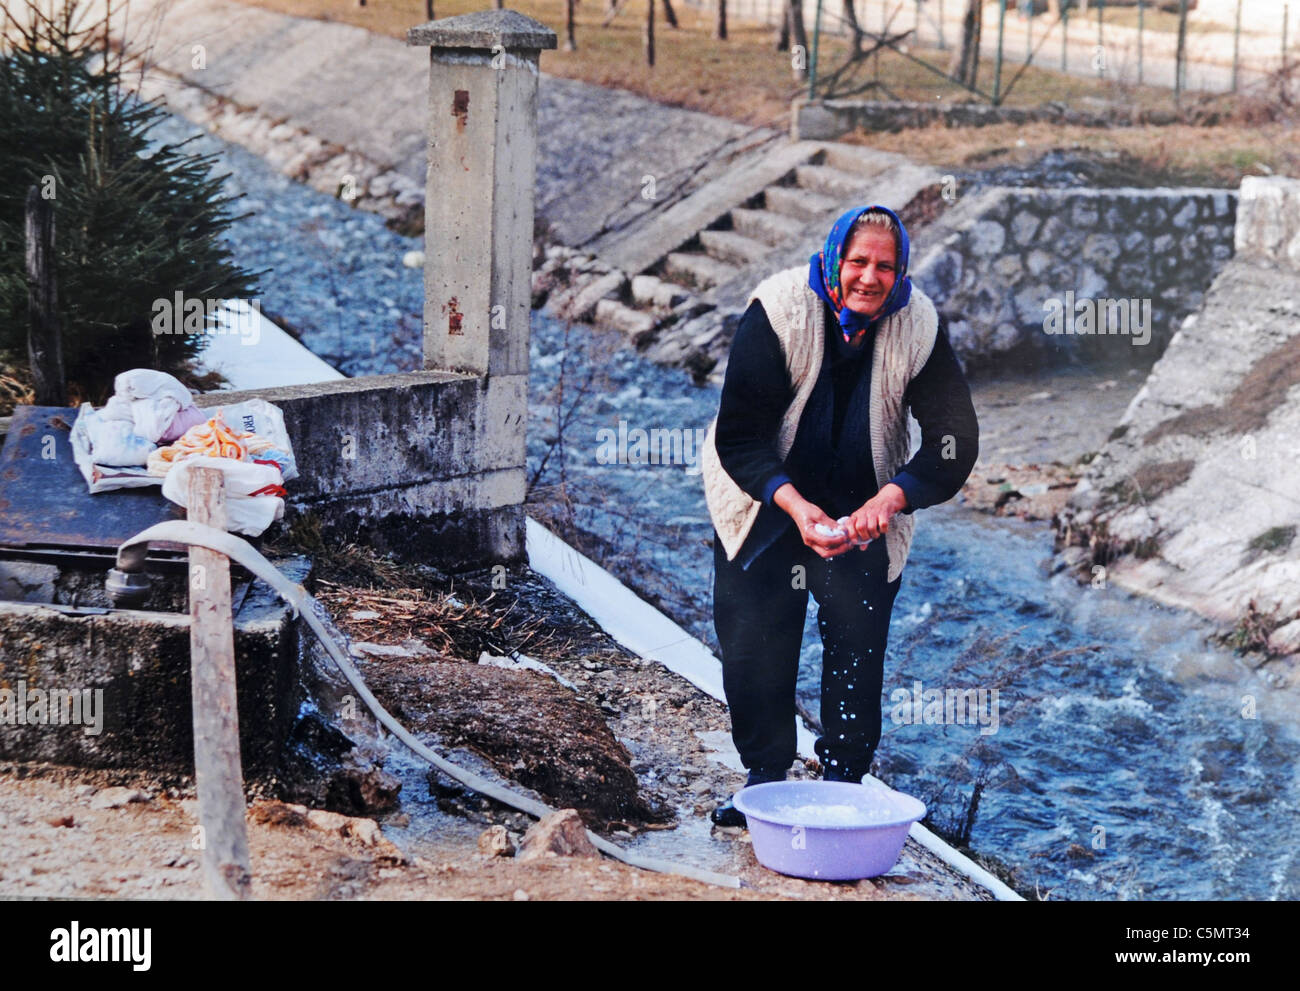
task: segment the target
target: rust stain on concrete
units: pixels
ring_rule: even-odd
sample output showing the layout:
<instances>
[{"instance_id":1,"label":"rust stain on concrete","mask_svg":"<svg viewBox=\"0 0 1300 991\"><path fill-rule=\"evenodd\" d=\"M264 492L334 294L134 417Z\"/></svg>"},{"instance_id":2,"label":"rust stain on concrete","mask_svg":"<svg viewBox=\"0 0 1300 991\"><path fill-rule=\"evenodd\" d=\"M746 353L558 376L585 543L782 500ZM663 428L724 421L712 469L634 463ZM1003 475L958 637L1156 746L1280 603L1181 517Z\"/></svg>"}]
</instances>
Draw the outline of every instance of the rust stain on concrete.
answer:
<instances>
[{"instance_id":1,"label":"rust stain on concrete","mask_svg":"<svg viewBox=\"0 0 1300 991\"><path fill-rule=\"evenodd\" d=\"M469 94L467 90L456 90L454 93L452 109L453 116L457 118L456 124L458 131L462 131L466 128L469 106Z\"/></svg>"},{"instance_id":2,"label":"rust stain on concrete","mask_svg":"<svg viewBox=\"0 0 1300 991\"><path fill-rule=\"evenodd\" d=\"M449 335L463 335L462 323L463 315L459 310L458 298L452 297L443 308L448 315L448 331Z\"/></svg>"}]
</instances>

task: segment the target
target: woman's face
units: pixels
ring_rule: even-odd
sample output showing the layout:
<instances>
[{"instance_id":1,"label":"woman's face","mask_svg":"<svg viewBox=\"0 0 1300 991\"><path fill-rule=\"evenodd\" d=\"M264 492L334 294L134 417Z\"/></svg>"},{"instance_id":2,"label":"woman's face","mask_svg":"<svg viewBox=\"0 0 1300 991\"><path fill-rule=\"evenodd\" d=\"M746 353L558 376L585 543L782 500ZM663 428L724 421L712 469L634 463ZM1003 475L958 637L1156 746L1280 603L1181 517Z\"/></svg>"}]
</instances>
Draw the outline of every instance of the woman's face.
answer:
<instances>
[{"instance_id":1,"label":"woman's face","mask_svg":"<svg viewBox=\"0 0 1300 991\"><path fill-rule=\"evenodd\" d=\"M841 264L840 282L844 295L844 305L853 311L872 318L882 307L895 281L897 273L896 248L893 235L886 229L876 226L868 226L857 231L850 239Z\"/></svg>"}]
</instances>

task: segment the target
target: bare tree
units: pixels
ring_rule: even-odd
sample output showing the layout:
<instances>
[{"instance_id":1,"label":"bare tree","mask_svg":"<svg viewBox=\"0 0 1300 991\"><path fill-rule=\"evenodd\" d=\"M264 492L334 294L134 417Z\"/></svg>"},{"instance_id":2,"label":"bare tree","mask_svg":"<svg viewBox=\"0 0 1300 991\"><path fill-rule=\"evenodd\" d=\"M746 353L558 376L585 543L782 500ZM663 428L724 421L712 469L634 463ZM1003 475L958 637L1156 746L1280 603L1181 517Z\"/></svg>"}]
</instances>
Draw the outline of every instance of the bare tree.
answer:
<instances>
[{"instance_id":1,"label":"bare tree","mask_svg":"<svg viewBox=\"0 0 1300 991\"><path fill-rule=\"evenodd\" d=\"M670 0L663 0L663 4L666 22L671 27L675 29L679 27L678 20Z\"/></svg>"},{"instance_id":2,"label":"bare tree","mask_svg":"<svg viewBox=\"0 0 1300 991\"><path fill-rule=\"evenodd\" d=\"M727 36L726 9L726 0L717 0L717 4L715 26L713 37L718 40L726 40Z\"/></svg>"},{"instance_id":3,"label":"bare tree","mask_svg":"<svg viewBox=\"0 0 1300 991\"><path fill-rule=\"evenodd\" d=\"M564 47L566 51L575 51L577 48L575 30L575 10L578 0L566 0L566 24L565 26L566 34Z\"/></svg>"},{"instance_id":4,"label":"bare tree","mask_svg":"<svg viewBox=\"0 0 1300 991\"><path fill-rule=\"evenodd\" d=\"M957 81L972 88L976 87L979 61L982 5L981 0L967 0L966 10L963 17L961 45L950 66L949 73Z\"/></svg>"},{"instance_id":5,"label":"bare tree","mask_svg":"<svg viewBox=\"0 0 1300 991\"><path fill-rule=\"evenodd\" d=\"M843 0L844 19L852 31L852 50L854 54L861 54L862 44L863 33L855 12L853 0Z\"/></svg>"},{"instance_id":6,"label":"bare tree","mask_svg":"<svg viewBox=\"0 0 1300 991\"><path fill-rule=\"evenodd\" d=\"M802 0L787 0L780 32L775 46L778 51L789 50L792 39L794 44L800 47L806 55L808 51L808 46L802 11ZM796 71L796 76L800 76L800 72Z\"/></svg>"},{"instance_id":7,"label":"bare tree","mask_svg":"<svg viewBox=\"0 0 1300 991\"><path fill-rule=\"evenodd\" d=\"M435 19L434 6L434 0L425 0L425 9L426 17L431 21Z\"/></svg>"}]
</instances>

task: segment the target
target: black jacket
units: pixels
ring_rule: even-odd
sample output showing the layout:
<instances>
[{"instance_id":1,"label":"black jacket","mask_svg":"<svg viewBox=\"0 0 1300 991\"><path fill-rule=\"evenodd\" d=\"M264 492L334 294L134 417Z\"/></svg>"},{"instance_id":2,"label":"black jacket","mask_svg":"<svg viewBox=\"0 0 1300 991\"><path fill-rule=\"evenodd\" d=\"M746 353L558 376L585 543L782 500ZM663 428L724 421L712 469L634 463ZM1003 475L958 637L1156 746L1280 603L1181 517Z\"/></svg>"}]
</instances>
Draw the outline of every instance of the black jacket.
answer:
<instances>
[{"instance_id":1,"label":"black jacket","mask_svg":"<svg viewBox=\"0 0 1300 991\"><path fill-rule=\"evenodd\" d=\"M827 335L821 371L800 420L792 447L784 462L777 454L776 436L794 394L778 340L759 301L754 300L742 318L733 341L722 391L715 441L721 465L743 490L764 504L739 556L744 567L776 539L793 520L771 501L774 491L787 481L834 519L850 514L878 492L872 458L869 415L872 335L856 350L845 344L832 308L824 303ZM922 444L914 456L891 479L907 496L906 514L950 499L962 488L978 457L978 425L968 385L948 339L946 322L941 315L934 350L920 372L906 387L904 401L921 426Z\"/></svg>"}]
</instances>

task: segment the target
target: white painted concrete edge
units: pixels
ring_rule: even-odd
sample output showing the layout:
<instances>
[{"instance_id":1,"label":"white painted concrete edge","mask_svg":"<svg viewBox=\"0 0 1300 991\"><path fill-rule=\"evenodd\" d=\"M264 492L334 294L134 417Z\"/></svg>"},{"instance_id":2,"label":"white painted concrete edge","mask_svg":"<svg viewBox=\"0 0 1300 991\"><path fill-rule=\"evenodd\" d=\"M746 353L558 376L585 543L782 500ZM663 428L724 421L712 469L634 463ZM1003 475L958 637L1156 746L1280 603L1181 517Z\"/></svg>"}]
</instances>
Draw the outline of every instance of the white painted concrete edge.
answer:
<instances>
[{"instance_id":1,"label":"white painted concrete edge","mask_svg":"<svg viewBox=\"0 0 1300 991\"><path fill-rule=\"evenodd\" d=\"M526 518L526 549L531 569L550 580L618 642L641 657L659 662L725 705L720 662L705 645L649 603L642 600L606 570L571 547L535 520ZM998 900L1017 901L1025 900L1005 884L918 823L913 823L909 836L961 874L988 889ZM814 735L798 721L798 749L801 756L813 756ZM888 787L869 774L866 780Z\"/></svg>"},{"instance_id":2,"label":"white painted concrete edge","mask_svg":"<svg viewBox=\"0 0 1300 991\"><path fill-rule=\"evenodd\" d=\"M199 354L195 363L198 370L218 371L228 380L230 389L235 391L317 383L345 379L343 375L262 314L259 306L244 300L223 300L223 307L217 311L219 325L208 334L209 342Z\"/></svg>"}]
</instances>

